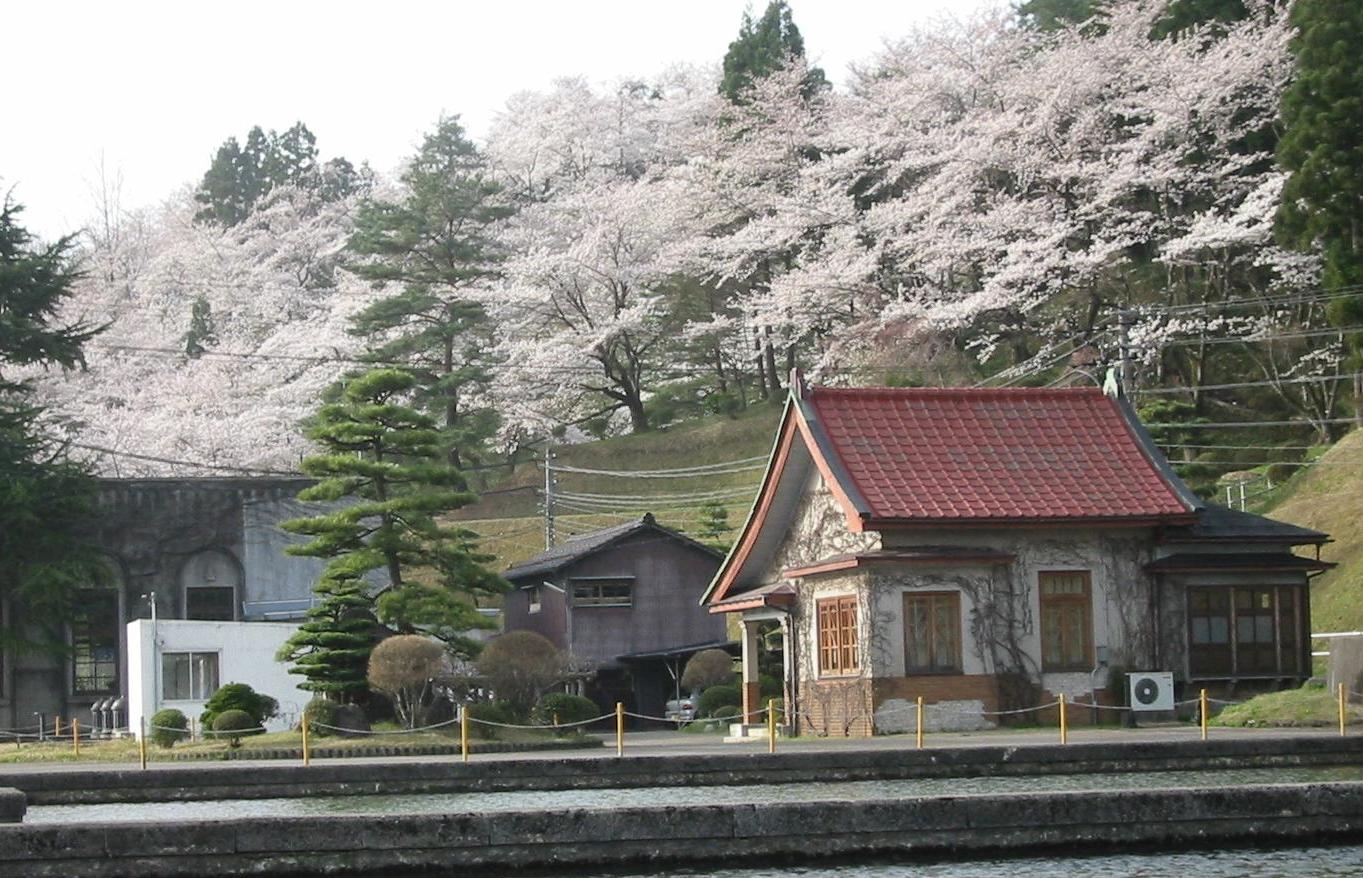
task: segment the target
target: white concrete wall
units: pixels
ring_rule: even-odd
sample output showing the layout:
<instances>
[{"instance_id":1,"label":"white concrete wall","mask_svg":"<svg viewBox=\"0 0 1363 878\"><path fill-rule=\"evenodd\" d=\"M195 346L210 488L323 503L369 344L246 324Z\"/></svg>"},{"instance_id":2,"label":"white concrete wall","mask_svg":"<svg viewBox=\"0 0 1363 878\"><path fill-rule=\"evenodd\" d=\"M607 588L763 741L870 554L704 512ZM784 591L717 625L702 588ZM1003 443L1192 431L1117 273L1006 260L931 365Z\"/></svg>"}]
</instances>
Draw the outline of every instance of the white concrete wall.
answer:
<instances>
[{"instance_id":1,"label":"white concrete wall","mask_svg":"<svg viewBox=\"0 0 1363 878\"><path fill-rule=\"evenodd\" d=\"M280 704L280 715L265 724L270 731L283 731L296 722L311 693L298 688L304 677L287 673L287 665L274 660L275 653L300 626L292 623L161 620L154 622L145 619L132 621L127 627L129 683L129 728L137 734L144 716L147 720L160 708L177 708L196 721L204 702L199 700L163 700L162 695L160 656L168 652L218 653L219 685L234 682L250 684L256 691L274 697Z\"/></svg>"}]
</instances>

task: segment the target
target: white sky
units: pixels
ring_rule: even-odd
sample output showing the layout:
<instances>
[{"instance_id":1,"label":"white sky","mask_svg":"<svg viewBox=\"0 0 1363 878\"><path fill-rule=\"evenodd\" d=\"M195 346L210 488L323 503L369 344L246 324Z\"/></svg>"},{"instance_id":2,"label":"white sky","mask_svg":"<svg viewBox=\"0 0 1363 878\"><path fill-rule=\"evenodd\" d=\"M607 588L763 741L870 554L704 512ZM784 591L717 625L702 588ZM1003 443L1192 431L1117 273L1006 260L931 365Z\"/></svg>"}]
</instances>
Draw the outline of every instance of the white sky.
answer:
<instances>
[{"instance_id":1,"label":"white sky","mask_svg":"<svg viewBox=\"0 0 1363 878\"><path fill-rule=\"evenodd\" d=\"M49 238L77 229L92 213L101 160L109 178L122 177L122 207L130 209L157 202L181 184L198 181L219 144L231 134L241 139L253 124L280 130L301 119L314 132L324 159L338 155L387 171L408 154L441 113L459 114L474 136L481 136L507 97L520 90L544 88L558 76L581 75L599 83L626 75L649 75L674 62L717 63L736 34L746 0L368 0L273 0L138 2L131 0L8 0L0 17L0 53L11 81L0 114L0 193L12 189L30 231ZM809 55L839 84L849 63L871 56L882 43L939 14L965 14L982 0L790 0ZM751 3L759 15L766 0Z\"/></svg>"}]
</instances>

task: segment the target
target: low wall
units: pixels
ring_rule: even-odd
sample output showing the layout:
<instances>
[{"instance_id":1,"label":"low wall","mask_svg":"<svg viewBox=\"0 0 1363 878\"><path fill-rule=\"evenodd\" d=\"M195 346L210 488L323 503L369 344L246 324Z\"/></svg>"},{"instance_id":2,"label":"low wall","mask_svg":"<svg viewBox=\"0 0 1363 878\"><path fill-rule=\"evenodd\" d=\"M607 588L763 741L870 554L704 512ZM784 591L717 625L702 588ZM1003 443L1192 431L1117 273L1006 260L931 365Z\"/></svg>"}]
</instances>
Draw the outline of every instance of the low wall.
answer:
<instances>
[{"instance_id":1,"label":"low wall","mask_svg":"<svg viewBox=\"0 0 1363 878\"><path fill-rule=\"evenodd\" d=\"M1110 846L1303 842L1352 836L1363 829L1363 782L1203 789L942 797L860 802L830 802L433 815L272 818L151 824L139 823L0 827L0 873L8 878L207 878L253 874L290 875L336 875L445 869L467 874L528 867L565 868L647 862L652 870L666 864L721 859L727 864L754 858L799 857L907 852L944 855L975 852L1062 850L1066 854Z\"/></svg>"},{"instance_id":2,"label":"low wall","mask_svg":"<svg viewBox=\"0 0 1363 878\"><path fill-rule=\"evenodd\" d=\"M20 788L34 805L347 795L674 786L1086 773L1196 769L1346 765L1363 764L1363 739L1324 735L1281 738L1132 743L1126 742L928 749L835 749L801 750L795 744L776 754L752 752L678 756L564 757L460 762L456 758L409 761L279 765L194 764L109 770L0 771L0 786Z\"/></svg>"}]
</instances>

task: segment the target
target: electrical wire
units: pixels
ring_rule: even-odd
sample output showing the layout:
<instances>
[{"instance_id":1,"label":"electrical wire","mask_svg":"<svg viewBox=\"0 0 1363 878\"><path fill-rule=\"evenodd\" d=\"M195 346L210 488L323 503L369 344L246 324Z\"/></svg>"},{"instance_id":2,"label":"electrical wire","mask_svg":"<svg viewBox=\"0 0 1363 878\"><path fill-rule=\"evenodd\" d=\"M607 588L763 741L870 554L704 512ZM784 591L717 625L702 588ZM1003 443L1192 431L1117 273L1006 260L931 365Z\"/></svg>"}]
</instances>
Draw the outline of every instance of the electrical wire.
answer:
<instances>
[{"instance_id":1,"label":"electrical wire","mask_svg":"<svg viewBox=\"0 0 1363 878\"><path fill-rule=\"evenodd\" d=\"M1252 381L1201 385L1195 387L1181 386L1174 386L1150 388L1142 388L1138 391L1143 395L1156 395L1245 388L1252 387L1322 382L1351 379L1356 373L1340 373L1326 376L1307 376L1274 380L1270 379Z\"/></svg>"}]
</instances>

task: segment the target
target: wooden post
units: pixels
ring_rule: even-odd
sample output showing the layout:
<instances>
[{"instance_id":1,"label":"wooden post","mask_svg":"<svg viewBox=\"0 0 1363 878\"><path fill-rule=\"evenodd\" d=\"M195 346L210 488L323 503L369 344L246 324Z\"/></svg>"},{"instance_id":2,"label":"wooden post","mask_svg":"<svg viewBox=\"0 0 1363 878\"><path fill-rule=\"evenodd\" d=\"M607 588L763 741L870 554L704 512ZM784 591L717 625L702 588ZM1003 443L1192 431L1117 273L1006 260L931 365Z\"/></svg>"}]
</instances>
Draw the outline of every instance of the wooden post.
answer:
<instances>
[{"instance_id":1,"label":"wooden post","mask_svg":"<svg viewBox=\"0 0 1363 878\"><path fill-rule=\"evenodd\" d=\"M1065 696L1062 692L1058 697L1060 740L1061 745L1067 744L1067 727L1066 704Z\"/></svg>"},{"instance_id":2,"label":"wooden post","mask_svg":"<svg viewBox=\"0 0 1363 878\"><path fill-rule=\"evenodd\" d=\"M923 698L920 694L916 701L917 708L916 713L916 746L919 750L923 749L923 742L924 728L923 715L924 705Z\"/></svg>"},{"instance_id":3,"label":"wooden post","mask_svg":"<svg viewBox=\"0 0 1363 878\"><path fill-rule=\"evenodd\" d=\"M1347 709L1346 684L1342 682L1338 684L1338 707L1339 729L1341 737L1346 736Z\"/></svg>"},{"instance_id":4,"label":"wooden post","mask_svg":"<svg viewBox=\"0 0 1363 878\"><path fill-rule=\"evenodd\" d=\"M1199 702L1200 724L1201 740L1206 741L1208 738L1208 702L1207 691L1204 687L1199 694Z\"/></svg>"},{"instance_id":5,"label":"wooden post","mask_svg":"<svg viewBox=\"0 0 1363 878\"><path fill-rule=\"evenodd\" d=\"M623 703L617 701L616 708L616 741L617 757L623 756L624 744L624 712Z\"/></svg>"},{"instance_id":6,"label":"wooden post","mask_svg":"<svg viewBox=\"0 0 1363 878\"><path fill-rule=\"evenodd\" d=\"M469 705L466 703L460 707L460 723L461 753L462 761L466 764L469 760Z\"/></svg>"},{"instance_id":7,"label":"wooden post","mask_svg":"<svg viewBox=\"0 0 1363 878\"><path fill-rule=\"evenodd\" d=\"M776 712L774 699L769 699L767 710L767 715L768 749L769 753L775 753L776 749Z\"/></svg>"},{"instance_id":8,"label":"wooden post","mask_svg":"<svg viewBox=\"0 0 1363 878\"><path fill-rule=\"evenodd\" d=\"M73 719L72 728L72 738L74 755L78 758L80 754L80 724L78 719Z\"/></svg>"},{"instance_id":9,"label":"wooden post","mask_svg":"<svg viewBox=\"0 0 1363 878\"><path fill-rule=\"evenodd\" d=\"M62 733L61 730L61 716L59 715L54 718L54 738L60 738Z\"/></svg>"},{"instance_id":10,"label":"wooden post","mask_svg":"<svg viewBox=\"0 0 1363 878\"><path fill-rule=\"evenodd\" d=\"M302 746L302 762L305 767L310 765L310 747L309 722L306 713L304 713L301 720Z\"/></svg>"},{"instance_id":11,"label":"wooden post","mask_svg":"<svg viewBox=\"0 0 1363 878\"><path fill-rule=\"evenodd\" d=\"M147 723L144 715L140 720L139 753L141 770L146 770L147 766Z\"/></svg>"}]
</instances>

